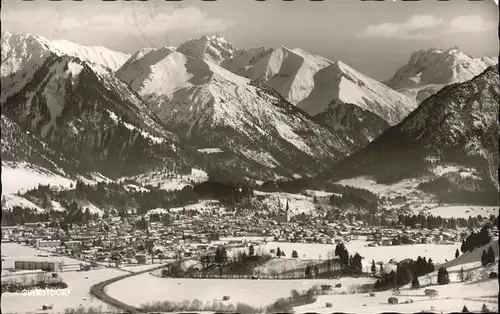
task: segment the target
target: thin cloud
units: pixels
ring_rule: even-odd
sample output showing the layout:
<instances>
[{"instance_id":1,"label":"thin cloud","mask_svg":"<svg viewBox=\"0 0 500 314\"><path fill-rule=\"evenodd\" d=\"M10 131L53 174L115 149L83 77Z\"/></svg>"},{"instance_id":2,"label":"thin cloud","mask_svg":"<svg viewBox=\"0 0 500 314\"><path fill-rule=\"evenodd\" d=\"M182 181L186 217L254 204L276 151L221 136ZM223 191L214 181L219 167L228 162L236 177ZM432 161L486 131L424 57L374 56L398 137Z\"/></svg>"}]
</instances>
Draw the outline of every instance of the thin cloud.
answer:
<instances>
[{"instance_id":1,"label":"thin cloud","mask_svg":"<svg viewBox=\"0 0 500 314\"><path fill-rule=\"evenodd\" d=\"M184 32L191 34L223 31L229 27L232 23L215 18L210 17L199 8L193 7L162 8L163 10L153 10L144 6L125 6L114 12L104 12L100 14L89 16L79 16L69 11L52 10L48 9L29 10L23 9L2 10L2 22L16 24L23 20L25 28L38 29L36 28L52 29L54 33L72 31L92 31L127 34L134 33L144 36L157 36L172 31L177 33ZM25 16L32 16L27 21Z\"/></svg>"},{"instance_id":2,"label":"thin cloud","mask_svg":"<svg viewBox=\"0 0 500 314\"><path fill-rule=\"evenodd\" d=\"M469 15L465 16L460 16L455 18L451 20L449 24L449 28L448 32L453 33L481 33L495 28L495 25L493 23L489 23L483 20L483 18L477 15Z\"/></svg>"},{"instance_id":3,"label":"thin cloud","mask_svg":"<svg viewBox=\"0 0 500 314\"><path fill-rule=\"evenodd\" d=\"M491 29L493 26L483 20L480 16L476 15L459 16L446 23L443 18L439 18L433 15L413 15L406 21L402 23L384 23L376 25L369 25L361 32L357 34L360 37L385 38L413 40L420 40L431 39L446 34L477 33L481 33Z\"/></svg>"}]
</instances>

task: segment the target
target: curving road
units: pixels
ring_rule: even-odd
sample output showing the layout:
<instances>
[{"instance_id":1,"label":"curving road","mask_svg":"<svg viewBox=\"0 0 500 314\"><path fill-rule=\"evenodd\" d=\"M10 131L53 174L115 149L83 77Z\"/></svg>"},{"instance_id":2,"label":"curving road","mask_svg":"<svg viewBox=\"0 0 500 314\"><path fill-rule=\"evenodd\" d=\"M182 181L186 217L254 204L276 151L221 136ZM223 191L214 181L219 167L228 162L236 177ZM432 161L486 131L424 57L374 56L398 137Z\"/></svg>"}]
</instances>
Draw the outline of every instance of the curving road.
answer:
<instances>
[{"instance_id":1,"label":"curving road","mask_svg":"<svg viewBox=\"0 0 500 314\"><path fill-rule=\"evenodd\" d=\"M89 292L98 299L109 305L110 305L128 313L142 313L142 310L126 304L118 300L107 295L104 290L106 286L126 278L142 274L163 268L172 263L167 263L159 266L120 276L101 282L92 286Z\"/></svg>"}]
</instances>

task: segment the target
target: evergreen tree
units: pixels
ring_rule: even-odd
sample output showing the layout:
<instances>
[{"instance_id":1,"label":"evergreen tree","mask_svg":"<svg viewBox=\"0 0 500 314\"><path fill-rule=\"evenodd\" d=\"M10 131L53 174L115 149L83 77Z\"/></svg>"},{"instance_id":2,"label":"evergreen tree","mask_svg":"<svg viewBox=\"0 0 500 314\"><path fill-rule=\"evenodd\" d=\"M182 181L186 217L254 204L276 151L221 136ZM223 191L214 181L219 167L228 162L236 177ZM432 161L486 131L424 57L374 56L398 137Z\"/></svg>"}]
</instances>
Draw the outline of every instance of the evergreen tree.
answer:
<instances>
[{"instance_id":1,"label":"evergreen tree","mask_svg":"<svg viewBox=\"0 0 500 314\"><path fill-rule=\"evenodd\" d=\"M431 258L430 257L427 263L427 273L430 273L434 271L435 269L435 267Z\"/></svg>"},{"instance_id":2,"label":"evergreen tree","mask_svg":"<svg viewBox=\"0 0 500 314\"><path fill-rule=\"evenodd\" d=\"M469 311L465 305L464 306L462 310L462 313L469 313Z\"/></svg>"},{"instance_id":3,"label":"evergreen tree","mask_svg":"<svg viewBox=\"0 0 500 314\"><path fill-rule=\"evenodd\" d=\"M484 313L488 313L489 311L488 306L487 308L486 304L483 303L481 312Z\"/></svg>"},{"instance_id":4,"label":"evergreen tree","mask_svg":"<svg viewBox=\"0 0 500 314\"><path fill-rule=\"evenodd\" d=\"M495 254L493 248L490 246L487 252L488 259L487 257L488 264L490 264L494 262L495 262Z\"/></svg>"},{"instance_id":5,"label":"evergreen tree","mask_svg":"<svg viewBox=\"0 0 500 314\"><path fill-rule=\"evenodd\" d=\"M255 253L254 247L255 246L251 245L249 247L249 256L253 256Z\"/></svg>"},{"instance_id":6,"label":"evergreen tree","mask_svg":"<svg viewBox=\"0 0 500 314\"><path fill-rule=\"evenodd\" d=\"M376 265L374 261L375 260L372 260L371 271L374 276L376 273Z\"/></svg>"},{"instance_id":7,"label":"evergreen tree","mask_svg":"<svg viewBox=\"0 0 500 314\"><path fill-rule=\"evenodd\" d=\"M486 266L488 263L488 254L486 250L483 250L481 257L481 262L483 266Z\"/></svg>"},{"instance_id":8,"label":"evergreen tree","mask_svg":"<svg viewBox=\"0 0 500 314\"><path fill-rule=\"evenodd\" d=\"M463 267L462 267L459 272L458 275L458 279L459 277L460 282L464 282L465 280L465 273Z\"/></svg>"},{"instance_id":9,"label":"evergreen tree","mask_svg":"<svg viewBox=\"0 0 500 314\"><path fill-rule=\"evenodd\" d=\"M298 252L295 250L293 250L292 253L292 258L298 258L299 256L298 257Z\"/></svg>"},{"instance_id":10,"label":"evergreen tree","mask_svg":"<svg viewBox=\"0 0 500 314\"><path fill-rule=\"evenodd\" d=\"M305 271L305 278L307 279L311 279L312 277L311 267L308 265L307 264Z\"/></svg>"},{"instance_id":11,"label":"evergreen tree","mask_svg":"<svg viewBox=\"0 0 500 314\"><path fill-rule=\"evenodd\" d=\"M276 252L276 256L279 257L281 256L281 251L280 247L278 247Z\"/></svg>"},{"instance_id":12,"label":"evergreen tree","mask_svg":"<svg viewBox=\"0 0 500 314\"><path fill-rule=\"evenodd\" d=\"M460 253L458 249L457 249L455 253L455 259L459 257L460 255Z\"/></svg>"},{"instance_id":13,"label":"evergreen tree","mask_svg":"<svg viewBox=\"0 0 500 314\"><path fill-rule=\"evenodd\" d=\"M415 274L413 277L411 284L412 285L412 289L419 289L420 287L420 285L419 280L417 275Z\"/></svg>"},{"instance_id":14,"label":"evergreen tree","mask_svg":"<svg viewBox=\"0 0 500 314\"><path fill-rule=\"evenodd\" d=\"M318 279L319 277L319 270L317 266L317 265L314 266L314 270L315 278Z\"/></svg>"},{"instance_id":15,"label":"evergreen tree","mask_svg":"<svg viewBox=\"0 0 500 314\"><path fill-rule=\"evenodd\" d=\"M446 268L442 267L438 269L438 276L437 280L438 284L442 285L449 284L450 280L449 281L449 276L447 271Z\"/></svg>"}]
</instances>

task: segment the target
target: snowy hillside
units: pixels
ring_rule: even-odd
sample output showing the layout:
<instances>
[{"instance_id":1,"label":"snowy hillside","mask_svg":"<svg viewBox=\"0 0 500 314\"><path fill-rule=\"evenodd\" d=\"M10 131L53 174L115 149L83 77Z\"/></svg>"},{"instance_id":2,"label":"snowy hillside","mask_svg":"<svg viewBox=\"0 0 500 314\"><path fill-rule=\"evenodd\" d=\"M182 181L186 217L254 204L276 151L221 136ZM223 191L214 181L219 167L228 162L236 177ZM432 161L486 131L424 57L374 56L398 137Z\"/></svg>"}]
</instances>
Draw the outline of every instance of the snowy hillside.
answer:
<instances>
[{"instance_id":1,"label":"snowy hillside","mask_svg":"<svg viewBox=\"0 0 500 314\"><path fill-rule=\"evenodd\" d=\"M65 55L74 57L109 68L115 72L131 55L124 53L110 50L104 47L89 47L63 40L49 40L45 38L22 33L16 34L2 31L1 38L1 46L2 54L1 71L2 95L0 99L2 103L11 95L17 92L32 78L35 73L42 65L48 56L55 54L59 56Z\"/></svg>"},{"instance_id":2,"label":"snowy hillside","mask_svg":"<svg viewBox=\"0 0 500 314\"><path fill-rule=\"evenodd\" d=\"M297 163L296 156L307 160L326 159L335 160L350 153L343 139L311 121L308 116L295 108L273 92L262 86L258 86L247 79L230 72L209 61L188 56L179 52L168 49L160 49L146 54L132 62L126 64L117 72L118 76L142 96L159 118L177 135L199 149L214 147L221 151L214 159L226 157L226 165L236 165L240 168L272 168L290 175L289 171L316 171L312 162ZM211 154L204 154L209 158Z\"/></svg>"},{"instance_id":3,"label":"snowy hillside","mask_svg":"<svg viewBox=\"0 0 500 314\"><path fill-rule=\"evenodd\" d=\"M391 124L396 124L412 111L417 105L415 101L375 80L353 69L341 61L334 62L320 56L313 55L301 49L290 49L283 46L274 49L258 48L236 51L234 57L224 62L222 66L232 72L253 80L264 81L277 91L286 99L311 115L315 115L326 110L331 102L339 100L346 103L352 103L379 116Z\"/></svg>"},{"instance_id":4,"label":"snowy hillside","mask_svg":"<svg viewBox=\"0 0 500 314\"><path fill-rule=\"evenodd\" d=\"M418 51L412 54L407 64L399 69L391 79L386 82L387 85L420 102L427 98L438 91L445 86L450 84L464 82L471 79L482 72L488 67L498 63L497 57L483 57L479 58L473 57L460 51L457 47L444 50L436 49L435 48Z\"/></svg>"},{"instance_id":5,"label":"snowy hillside","mask_svg":"<svg viewBox=\"0 0 500 314\"><path fill-rule=\"evenodd\" d=\"M352 151L355 151L365 146L390 127L389 123L375 114L356 105L338 102L334 102L329 105L327 110L313 117L313 120L319 124L326 125L332 132L342 134L352 146Z\"/></svg>"},{"instance_id":6,"label":"snowy hillside","mask_svg":"<svg viewBox=\"0 0 500 314\"><path fill-rule=\"evenodd\" d=\"M497 120L499 107L499 76L496 67L490 67L481 74L467 82L446 87L437 94L427 99L401 123L389 129L363 149L339 163L330 171L324 174L324 178L346 179L364 175L373 176L380 183L392 183L405 179L417 178L423 176L430 180L427 184L420 184L419 189L429 192L438 193L443 201L452 200L470 201L474 194L477 198L492 205L497 204L499 187L497 178L499 125ZM453 171L442 171L438 169L453 169Z\"/></svg>"},{"instance_id":7,"label":"snowy hillside","mask_svg":"<svg viewBox=\"0 0 500 314\"><path fill-rule=\"evenodd\" d=\"M36 188L39 184L55 186L60 186L68 189L75 182L72 180L67 178L64 173L53 172L38 166L24 162L19 163L4 161L2 159L2 169L1 173L2 179L2 194L11 194L19 192L24 192L29 189Z\"/></svg>"},{"instance_id":8,"label":"snowy hillside","mask_svg":"<svg viewBox=\"0 0 500 314\"><path fill-rule=\"evenodd\" d=\"M44 142L33 134L20 128L14 121L2 114L1 117L1 141L2 145L1 149L2 169L5 162L6 163L16 164L21 163L28 163L43 168L49 172L54 172L64 176L65 172L78 165L78 160L67 160L62 153L51 148Z\"/></svg>"},{"instance_id":9,"label":"snowy hillside","mask_svg":"<svg viewBox=\"0 0 500 314\"><path fill-rule=\"evenodd\" d=\"M467 252L458 258L436 266L436 271L426 276L419 277L420 288L412 289L410 284L400 288L400 294L395 296L393 290L381 291L369 295L360 293L348 294L337 293L319 296L314 303L294 308L295 312L303 313L307 312L320 313L344 312L349 313L368 313L395 312L401 313L436 312L450 313L455 312L461 312L464 305L472 312L480 313L484 303L491 312L498 312L498 279L489 279L489 272L498 272L498 238L482 248L478 248L471 252ZM486 267L482 266L480 261L482 251L490 246L494 248L496 262ZM437 269L440 266L446 267L449 275L450 283L445 285L437 285ZM462 268L465 274L471 277L470 281L461 282L458 274ZM437 295L433 297L426 296L425 289L433 289L437 291ZM388 298L395 297L400 301L396 304L388 304ZM326 303L332 303L332 308L326 307ZM376 249L380 252L391 247Z\"/></svg>"},{"instance_id":10,"label":"snowy hillside","mask_svg":"<svg viewBox=\"0 0 500 314\"><path fill-rule=\"evenodd\" d=\"M139 97L129 89L127 85L115 77L111 70L96 64L90 64L73 57L58 57L51 54L22 91L9 98L2 108L3 114L19 125L21 129L29 131L56 150L63 153L67 159L75 159L80 162L78 171L83 174L96 171L111 177L134 169L148 169L156 164L162 164L171 157L180 157L176 150L175 137L167 131Z\"/></svg>"}]
</instances>

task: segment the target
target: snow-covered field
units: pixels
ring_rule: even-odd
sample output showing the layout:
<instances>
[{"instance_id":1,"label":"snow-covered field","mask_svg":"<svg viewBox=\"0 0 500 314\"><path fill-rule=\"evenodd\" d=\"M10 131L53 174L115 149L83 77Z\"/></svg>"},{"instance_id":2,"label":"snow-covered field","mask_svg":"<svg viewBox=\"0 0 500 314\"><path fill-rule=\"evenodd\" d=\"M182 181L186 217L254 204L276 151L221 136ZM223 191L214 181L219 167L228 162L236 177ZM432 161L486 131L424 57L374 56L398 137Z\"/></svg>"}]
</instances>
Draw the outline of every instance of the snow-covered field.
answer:
<instances>
[{"instance_id":1,"label":"snow-covered field","mask_svg":"<svg viewBox=\"0 0 500 314\"><path fill-rule=\"evenodd\" d=\"M382 197L387 197L392 198L400 196L404 196L408 199L407 203L415 215L420 213L449 218L453 217L458 218L466 218L470 216L476 217L477 215L488 216L492 214L498 215L498 206L482 206L460 205L438 205L435 197L418 189L417 186L425 180L417 179L407 179L391 184L380 184L372 179L364 177L358 177L339 181L338 180L337 184L358 188L365 189ZM457 167L443 167L439 166L434 169L436 175L440 175L451 172L459 172L464 176L470 174L471 169L460 169ZM403 203L399 205L392 205L389 207L401 207Z\"/></svg>"},{"instance_id":2,"label":"snow-covered field","mask_svg":"<svg viewBox=\"0 0 500 314\"><path fill-rule=\"evenodd\" d=\"M368 247L366 241L354 240L345 244L348 251L352 255L357 252L364 257L363 263L365 270L369 269L372 259L376 262L381 262L386 263L393 259L397 261L409 258L415 259L419 256L425 256L428 258L432 258L435 264L444 263L446 259L449 260L453 259L456 249L460 247L460 244L452 245L425 244L390 246ZM321 259L326 260L329 256L333 256L336 245L332 244L300 243L278 242L269 242L258 248L268 252L272 249L276 250L278 247L285 252L286 256L291 257L292 250L297 250L299 257L306 259Z\"/></svg>"},{"instance_id":3,"label":"snow-covered field","mask_svg":"<svg viewBox=\"0 0 500 314\"><path fill-rule=\"evenodd\" d=\"M5 205L2 209L11 209L14 207L18 206L31 209L36 211L39 212L43 212L44 210L45 209L41 208L32 202L22 197L12 194L4 194L3 196L5 200ZM60 209L55 206L54 208L55 210L59 210Z\"/></svg>"},{"instance_id":4,"label":"snow-covered field","mask_svg":"<svg viewBox=\"0 0 500 314\"><path fill-rule=\"evenodd\" d=\"M36 254L51 254L41 250L40 251L33 247L24 244L10 243L2 243L1 246L2 258L4 259L2 262L2 270L12 268L14 267L14 262L17 260L45 260L56 261L68 264L83 263L79 260L64 256L57 256L41 257Z\"/></svg>"},{"instance_id":5,"label":"snow-covered field","mask_svg":"<svg viewBox=\"0 0 500 314\"><path fill-rule=\"evenodd\" d=\"M214 210L221 212L225 211L225 207L219 201L211 200L203 200L197 203L185 206L167 209L163 208L156 208L148 211L147 216L154 214L163 214L171 212L175 213L181 211L185 209L186 211L193 210L200 212L210 212Z\"/></svg>"},{"instance_id":6,"label":"snow-covered field","mask_svg":"<svg viewBox=\"0 0 500 314\"><path fill-rule=\"evenodd\" d=\"M170 173L166 170L160 171L155 171L142 174L131 178L142 184L150 185L154 186L158 186L162 189L167 190L180 190L186 186L192 185L192 183L199 183L208 180L208 174L202 170L197 169L193 168L190 175L182 175L177 178L177 174ZM169 175L176 176L169 179Z\"/></svg>"},{"instance_id":7,"label":"snow-covered field","mask_svg":"<svg viewBox=\"0 0 500 314\"><path fill-rule=\"evenodd\" d=\"M25 313L33 311L41 310L42 305L53 305L53 310L44 311L44 313L63 313L65 308L91 307L96 307L101 306L103 309L108 310L108 306L99 300L94 298L90 294L90 290L91 286L98 283L124 274L125 272L116 269L108 268L104 268L85 272L65 272L60 275L62 280L68 284L68 295L25 296L20 293L2 293L2 300L1 305L2 313Z\"/></svg>"},{"instance_id":8,"label":"snow-covered field","mask_svg":"<svg viewBox=\"0 0 500 314\"><path fill-rule=\"evenodd\" d=\"M458 258L444 264L448 271L451 284L445 285L435 285L437 281L437 271L419 278L421 288L413 290L408 285L400 289L401 293L398 297L399 304L395 305L388 304L388 298L393 297L393 291L378 292L373 298L366 294L353 294L320 296L315 303L294 308L296 312L306 312L329 313L333 312L364 313L396 312L405 313L414 313L422 311L443 312L461 312L464 305L472 312L480 312L483 304L486 304L491 312L498 312L498 298L499 288L497 279L489 279L489 273L493 271L498 272L498 238L487 245L462 255ZM480 258L482 251L490 246L494 248L496 259L495 263L486 267L481 266ZM472 275L472 281L461 283L457 275L461 268ZM425 289L436 289L439 295L432 299L425 296ZM332 303L333 308L326 308L326 302ZM414 300L406 305L405 300Z\"/></svg>"},{"instance_id":9,"label":"snow-covered field","mask_svg":"<svg viewBox=\"0 0 500 314\"><path fill-rule=\"evenodd\" d=\"M416 313L421 311L442 312L446 313L455 312L461 312L464 305L472 312L480 312L483 303L486 303L490 310L494 312L498 310L497 300L495 296L498 294L498 282L495 280L487 280L489 281L479 283L467 284L454 283L444 286L432 286L439 292L439 296L433 299L425 296L424 292L425 288L414 290L407 288L401 289L401 294L398 298L400 304L394 305L388 304L388 298L392 297L392 291L388 291L376 293L375 297L371 297L367 294L358 294L336 295L319 296L315 303L299 307L293 309L299 313L311 312L324 313L340 312L351 313L378 313L385 312ZM332 303L332 308L326 308L326 302ZM413 300L413 303L405 304L405 300Z\"/></svg>"},{"instance_id":10,"label":"snow-covered field","mask_svg":"<svg viewBox=\"0 0 500 314\"><path fill-rule=\"evenodd\" d=\"M25 313L33 311L41 310L42 305L53 305L53 310L45 311L43 313L61 313L67 308L71 308L97 306L102 306L103 309L108 309L107 305L100 301L90 296L90 287L95 284L105 280L125 274L125 272L117 269L109 268L103 268L85 272L69 271L60 273L61 280L68 284L68 295L48 295L42 296L38 295L25 296L20 293L2 293L2 300L1 305L2 313ZM3 261L2 264L2 275L6 274L9 268L13 268L15 260L44 260L59 261L65 264L79 264L84 262L64 256L48 257L40 257L36 256L38 251L35 248L15 243L2 243L1 248ZM2 276L2 280L14 279L27 272L16 273L15 276ZM36 275L22 275L25 276L37 276Z\"/></svg>"},{"instance_id":11,"label":"snow-covered field","mask_svg":"<svg viewBox=\"0 0 500 314\"><path fill-rule=\"evenodd\" d=\"M198 299L203 302L222 301L223 296L230 296L228 303L235 304L240 302L255 306L266 306L278 299L284 297L289 297L292 290L305 291L315 285L332 284L332 280L236 280L225 279L221 280L215 279L178 279L160 278L146 273L119 281L107 287L107 292L110 296L134 306L140 306L145 303L159 301L181 301ZM333 282L341 283L345 286L370 282L368 278L342 278ZM133 289L127 287L148 287L139 293Z\"/></svg>"},{"instance_id":12,"label":"snow-covered field","mask_svg":"<svg viewBox=\"0 0 500 314\"><path fill-rule=\"evenodd\" d=\"M417 188L418 184L422 182L421 180L413 179L407 179L391 184L381 184L370 178L360 177L354 177L356 178L345 179L337 182L337 184L368 190L373 193L377 194L381 196L390 197L412 194L419 191L415 188Z\"/></svg>"},{"instance_id":13,"label":"snow-covered field","mask_svg":"<svg viewBox=\"0 0 500 314\"><path fill-rule=\"evenodd\" d=\"M40 184L46 185L49 184L52 186L61 186L67 188L73 183L74 186L75 182L60 175L52 173L44 169L25 163L18 163L14 165L14 163L9 163L2 162L1 181L2 179L2 194L13 194L19 191L23 192L36 187Z\"/></svg>"},{"instance_id":14,"label":"snow-covered field","mask_svg":"<svg viewBox=\"0 0 500 314\"><path fill-rule=\"evenodd\" d=\"M475 217L479 215L486 217L493 215L497 216L499 207L497 206L461 206L456 206L452 205L446 206L442 206L436 207L424 212L436 216L440 216L444 218L449 218L453 217L458 218L467 218L470 216Z\"/></svg>"}]
</instances>

